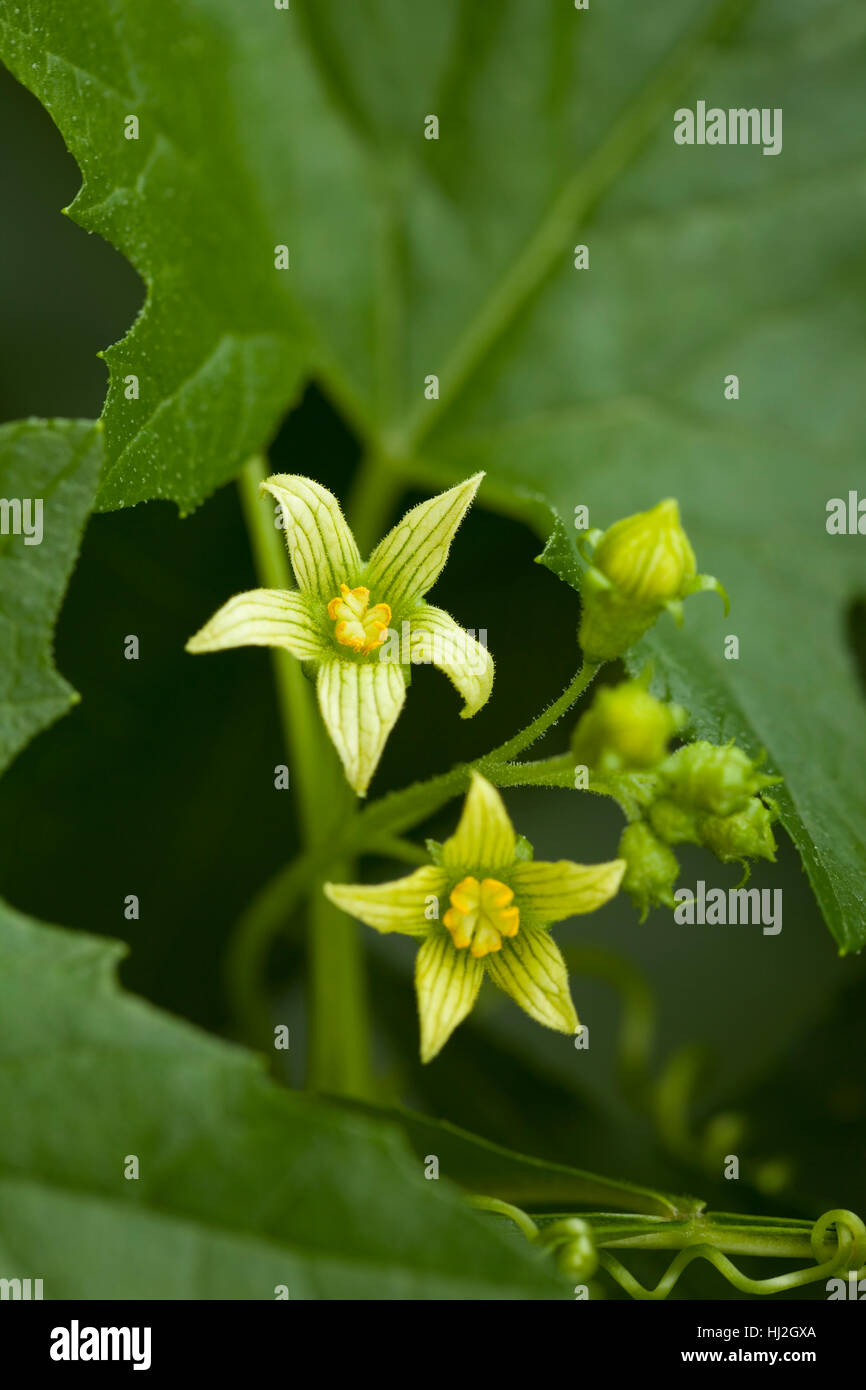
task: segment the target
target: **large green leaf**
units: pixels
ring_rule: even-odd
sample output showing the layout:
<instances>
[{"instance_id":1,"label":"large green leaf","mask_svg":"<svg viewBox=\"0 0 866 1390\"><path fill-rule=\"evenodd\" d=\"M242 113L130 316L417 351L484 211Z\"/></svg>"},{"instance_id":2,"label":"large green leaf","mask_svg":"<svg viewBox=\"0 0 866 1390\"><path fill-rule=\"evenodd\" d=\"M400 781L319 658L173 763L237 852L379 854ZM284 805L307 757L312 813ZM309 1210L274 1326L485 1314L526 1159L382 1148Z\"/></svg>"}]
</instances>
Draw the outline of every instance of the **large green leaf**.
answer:
<instances>
[{"instance_id":1,"label":"large green leaf","mask_svg":"<svg viewBox=\"0 0 866 1390\"><path fill-rule=\"evenodd\" d=\"M0 1026L0 1110L7 1119L0 1132L0 1273L6 1277L42 1277L49 1298L273 1298L279 1284L294 1298L424 1299L555 1298L565 1294L550 1268L522 1243L501 1235L465 1204L445 1179L429 1182L394 1127L287 1091L268 1081L258 1060L169 1017L120 990L113 975L120 948L115 943L40 925L0 904L0 972L5 986ZM138 1177L125 1177L131 1155L138 1159Z\"/></svg>"},{"instance_id":2,"label":"large green leaf","mask_svg":"<svg viewBox=\"0 0 866 1390\"><path fill-rule=\"evenodd\" d=\"M0 427L0 497L8 506L2 517L4 533L0 535L0 772L35 735L68 710L79 697L55 669L52 657L53 627L77 553L82 529L92 506L102 457L101 430L86 422L33 420Z\"/></svg>"},{"instance_id":3,"label":"large green leaf","mask_svg":"<svg viewBox=\"0 0 866 1390\"><path fill-rule=\"evenodd\" d=\"M866 800L858 770L866 752L866 720L845 635L845 606L862 588L862 537L828 537L823 526L827 498L848 496L862 442L864 142L861 114L866 19L858 0L679 0L629 9L506 0L484 6L461 0L408 8L401 0L296 0L289 11L225 0L94 0L84 17L60 0L34 0L2 13L0 43L7 62L49 109L86 175L73 215L126 252L149 286L145 311L128 337L111 350L102 507L167 495L191 507L265 441L308 373L319 377L372 449L407 470L452 476L487 467L489 496L530 509L533 497L550 503L567 528L577 502L601 525L671 492L678 495L703 568L721 576L736 605L726 624L708 597L691 601L684 637L662 625L650 642L660 676L691 706L700 733L738 736L784 776L783 815L841 950L866 942L866 913L858 869L866 851ZM672 112L701 99L718 106L782 108L783 152L766 158L759 147L675 146ZM722 637L740 636L740 662L723 660ZM591 269L574 270L572 247L587 242ZM739 374L741 399L724 400L724 376ZM274 246L289 245L290 269L274 270ZM438 374L441 399L424 398L424 377ZM125 116L139 116L139 140L124 139ZM439 140L423 139L425 117L439 117ZM124 378L139 375L140 399L126 400Z\"/></svg>"}]
</instances>

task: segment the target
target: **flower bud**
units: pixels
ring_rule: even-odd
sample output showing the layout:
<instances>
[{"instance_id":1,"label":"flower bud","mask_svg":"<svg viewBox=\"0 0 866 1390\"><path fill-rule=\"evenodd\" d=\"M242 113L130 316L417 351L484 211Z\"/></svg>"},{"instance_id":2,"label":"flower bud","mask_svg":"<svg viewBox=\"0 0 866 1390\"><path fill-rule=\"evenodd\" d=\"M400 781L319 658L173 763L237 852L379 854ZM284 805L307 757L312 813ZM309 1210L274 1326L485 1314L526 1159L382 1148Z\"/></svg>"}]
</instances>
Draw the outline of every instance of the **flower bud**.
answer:
<instances>
[{"instance_id":1,"label":"flower bud","mask_svg":"<svg viewBox=\"0 0 866 1390\"><path fill-rule=\"evenodd\" d=\"M678 706L665 704L651 695L641 681L627 681L613 687L604 687L599 690L591 706L579 720L572 741L572 748L577 763L583 763L606 776L625 770L653 768L666 757L670 739L685 722L685 712Z\"/></svg>"},{"instance_id":2,"label":"flower bud","mask_svg":"<svg viewBox=\"0 0 866 1390\"><path fill-rule=\"evenodd\" d=\"M752 797L744 810L726 817L708 815L701 818L699 830L701 844L710 850L723 862L745 861L752 858L762 858L775 862L776 844L772 829L776 812L757 797Z\"/></svg>"},{"instance_id":3,"label":"flower bud","mask_svg":"<svg viewBox=\"0 0 866 1390\"><path fill-rule=\"evenodd\" d=\"M679 876L679 864L673 852L653 831L645 821L637 821L627 826L623 832L617 856L626 860L627 868L621 884L640 912L642 922L651 907L659 905L674 906L673 888Z\"/></svg>"},{"instance_id":4,"label":"flower bud","mask_svg":"<svg viewBox=\"0 0 866 1390\"><path fill-rule=\"evenodd\" d=\"M692 843L699 844L698 817L695 812L668 798L663 797L653 802L649 809L649 818L651 825L657 836L667 844Z\"/></svg>"},{"instance_id":5,"label":"flower bud","mask_svg":"<svg viewBox=\"0 0 866 1390\"><path fill-rule=\"evenodd\" d=\"M686 584L697 575L697 566L694 552L682 527L676 500L668 498L649 511L637 513L617 522L604 533L594 552L593 563L617 588L623 596L631 599L636 605L660 607L671 600L683 597Z\"/></svg>"},{"instance_id":6,"label":"flower bud","mask_svg":"<svg viewBox=\"0 0 866 1390\"><path fill-rule=\"evenodd\" d=\"M680 521L678 503L669 498L650 510L620 520L605 532L589 532L583 546L593 548L582 582L583 609L579 639L586 661L599 662L620 656L642 636L666 607L681 621L681 600L691 593L713 588L723 596L727 612L727 598L719 582L709 576L698 575L694 552Z\"/></svg>"},{"instance_id":7,"label":"flower bud","mask_svg":"<svg viewBox=\"0 0 866 1390\"><path fill-rule=\"evenodd\" d=\"M781 780L758 772L756 763L742 750L731 743L719 747L702 740L679 749L668 758L660 771L668 796L685 807L720 817L726 817L745 810L751 798L763 788Z\"/></svg>"}]
</instances>

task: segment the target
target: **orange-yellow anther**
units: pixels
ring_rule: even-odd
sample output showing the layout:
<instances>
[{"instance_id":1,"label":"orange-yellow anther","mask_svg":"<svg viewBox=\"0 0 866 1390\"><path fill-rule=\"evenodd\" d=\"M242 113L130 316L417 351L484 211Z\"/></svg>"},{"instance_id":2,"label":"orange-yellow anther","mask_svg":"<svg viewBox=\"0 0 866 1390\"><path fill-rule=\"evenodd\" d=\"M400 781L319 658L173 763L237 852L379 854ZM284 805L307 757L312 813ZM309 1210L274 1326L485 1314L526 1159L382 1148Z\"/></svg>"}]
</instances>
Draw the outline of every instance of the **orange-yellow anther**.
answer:
<instances>
[{"instance_id":1,"label":"orange-yellow anther","mask_svg":"<svg viewBox=\"0 0 866 1390\"><path fill-rule=\"evenodd\" d=\"M336 623L335 634L337 641L359 653L366 654L383 644L391 618L391 607L384 602L369 607L370 591L362 586L351 589L345 584L340 585L340 595L333 598L328 605L328 617Z\"/></svg>"},{"instance_id":2,"label":"orange-yellow anther","mask_svg":"<svg viewBox=\"0 0 866 1390\"><path fill-rule=\"evenodd\" d=\"M442 919L457 948L469 947L472 955L479 958L491 952L501 950L503 937L514 937L518 932L520 919L518 906L513 905L514 891L499 880L486 878L480 882L474 877L468 876L455 886L450 895L451 907L447 910Z\"/></svg>"}]
</instances>

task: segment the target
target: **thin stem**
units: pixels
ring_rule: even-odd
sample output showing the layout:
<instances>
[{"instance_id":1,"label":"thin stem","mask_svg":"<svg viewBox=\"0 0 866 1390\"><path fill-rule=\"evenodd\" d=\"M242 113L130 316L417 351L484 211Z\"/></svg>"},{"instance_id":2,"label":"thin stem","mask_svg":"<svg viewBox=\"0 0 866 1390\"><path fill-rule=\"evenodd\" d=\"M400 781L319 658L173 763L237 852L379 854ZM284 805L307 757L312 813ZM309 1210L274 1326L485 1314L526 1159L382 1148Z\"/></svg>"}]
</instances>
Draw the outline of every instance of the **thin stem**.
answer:
<instances>
[{"instance_id":1,"label":"thin stem","mask_svg":"<svg viewBox=\"0 0 866 1390\"><path fill-rule=\"evenodd\" d=\"M519 776L503 766L535 742L573 706L590 684L599 667L585 662L562 695L525 728L510 739L469 764L459 765L449 772L389 794L360 813L355 824L346 828L347 837L355 848L363 847L371 836L380 836L384 833L405 831L433 813L468 786L472 771L477 770L498 784L519 784ZM514 775L515 782L505 782ZM557 767L560 772L564 764Z\"/></svg>"},{"instance_id":2,"label":"thin stem","mask_svg":"<svg viewBox=\"0 0 866 1390\"><path fill-rule=\"evenodd\" d=\"M583 668L560 698L522 732L472 764L459 765L446 773L388 794L360 812L348 813L332 831L332 842L324 852L322 846L310 846L297 862L298 879L294 863L283 869L266 885L237 927L234 960L241 962L235 993L242 1016L248 1018L251 1005L255 1008L256 986L250 973L262 967L272 940L279 934L296 902L296 882L302 882L302 892L309 891L317 874L325 870L334 854L354 854L378 849L406 862L420 864L429 862L425 853L402 839L400 835L431 815L467 787L473 766L480 768L496 786L532 785L573 786L573 764L569 754L528 764L508 764L501 761L503 748L527 747L572 705L591 680L595 668ZM603 784L593 781L588 789L603 794L611 794Z\"/></svg>"},{"instance_id":3,"label":"thin stem","mask_svg":"<svg viewBox=\"0 0 866 1390\"><path fill-rule=\"evenodd\" d=\"M599 664L584 662L561 696L524 729L477 761L475 765L482 771L487 764L504 763L511 761L540 738L550 728L572 707L588 687L599 669Z\"/></svg>"},{"instance_id":4,"label":"thin stem","mask_svg":"<svg viewBox=\"0 0 866 1390\"><path fill-rule=\"evenodd\" d=\"M474 1195L468 1198L469 1204L476 1209L504 1216L511 1220L528 1240L533 1243L538 1239L539 1233L538 1227L528 1214L521 1209L500 1199L478 1195Z\"/></svg>"}]
</instances>

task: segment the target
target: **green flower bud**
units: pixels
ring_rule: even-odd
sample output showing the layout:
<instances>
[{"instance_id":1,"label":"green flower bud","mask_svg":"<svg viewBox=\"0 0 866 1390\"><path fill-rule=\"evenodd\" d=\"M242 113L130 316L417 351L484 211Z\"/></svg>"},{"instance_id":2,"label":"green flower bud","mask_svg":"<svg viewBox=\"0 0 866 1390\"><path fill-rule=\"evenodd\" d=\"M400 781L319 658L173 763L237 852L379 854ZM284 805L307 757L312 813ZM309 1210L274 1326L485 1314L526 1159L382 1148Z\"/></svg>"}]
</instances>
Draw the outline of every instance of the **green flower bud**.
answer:
<instances>
[{"instance_id":1,"label":"green flower bud","mask_svg":"<svg viewBox=\"0 0 866 1390\"><path fill-rule=\"evenodd\" d=\"M662 606L671 600L683 597L686 584L697 575L697 566L694 552L682 527L676 500L668 498L649 511L637 513L617 522L604 533L595 550L593 563L619 590L622 595L643 606Z\"/></svg>"},{"instance_id":2,"label":"green flower bud","mask_svg":"<svg viewBox=\"0 0 866 1390\"><path fill-rule=\"evenodd\" d=\"M757 797L752 797L744 810L726 817L709 815L701 818L699 830L701 844L710 850L723 862L745 861L752 858L764 858L774 863L776 846L772 826L776 817L775 812Z\"/></svg>"},{"instance_id":3,"label":"green flower bud","mask_svg":"<svg viewBox=\"0 0 866 1390\"><path fill-rule=\"evenodd\" d=\"M722 586L710 576L698 575L694 552L680 521L678 503L669 498L652 509L620 520L605 532L589 531L584 541L589 563L582 582L583 610L578 637L586 659L594 663L616 658L634 644L666 608L681 622L681 600L691 593L713 588L723 596L727 612L728 602Z\"/></svg>"},{"instance_id":4,"label":"green flower bud","mask_svg":"<svg viewBox=\"0 0 866 1390\"><path fill-rule=\"evenodd\" d=\"M651 695L641 681L627 681L613 687L599 689L591 706L580 719L573 736L572 747L577 763L583 763L606 776L625 770L636 770L654 767L665 758L671 737L683 726L687 715L679 706L665 704Z\"/></svg>"},{"instance_id":5,"label":"green flower bud","mask_svg":"<svg viewBox=\"0 0 866 1390\"><path fill-rule=\"evenodd\" d=\"M657 836L668 844L691 843L699 844L698 817L695 812L668 798L661 797L649 807L649 820Z\"/></svg>"},{"instance_id":6,"label":"green flower bud","mask_svg":"<svg viewBox=\"0 0 866 1390\"><path fill-rule=\"evenodd\" d=\"M618 857L625 860L627 865L622 885L641 915L639 920L644 921L651 907L659 905L674 906L673 889L679 875L679 864L671 849L657 836L645 821L637 821L627 826L623 832L618 851Z\"/></svg>"},{"instance_id":7,"label":"green flower bud","mask_svg":"<svg viewBox=\"0 0 866 1390\"><path fill-rule=\"evenodd\" d=\"M668 758L660 771L668 796L687 807L721 817L726 817L746 809L750 799L763 788L782 780L757 772L757 765L747 754L732 743L721 746L699 741L679 749Z\"/></svg>"}]
</instances>

